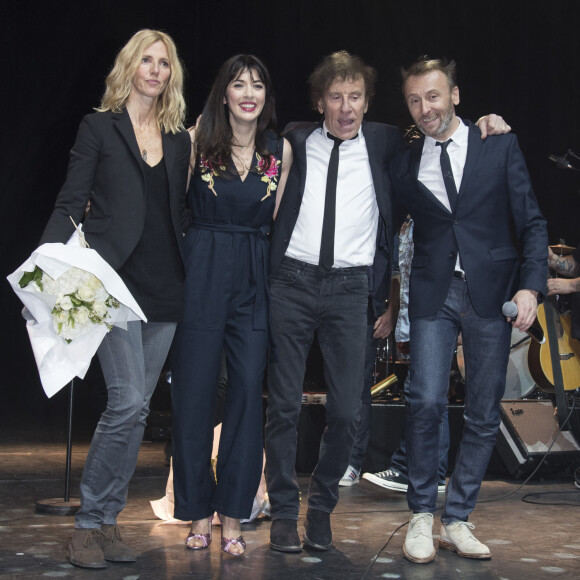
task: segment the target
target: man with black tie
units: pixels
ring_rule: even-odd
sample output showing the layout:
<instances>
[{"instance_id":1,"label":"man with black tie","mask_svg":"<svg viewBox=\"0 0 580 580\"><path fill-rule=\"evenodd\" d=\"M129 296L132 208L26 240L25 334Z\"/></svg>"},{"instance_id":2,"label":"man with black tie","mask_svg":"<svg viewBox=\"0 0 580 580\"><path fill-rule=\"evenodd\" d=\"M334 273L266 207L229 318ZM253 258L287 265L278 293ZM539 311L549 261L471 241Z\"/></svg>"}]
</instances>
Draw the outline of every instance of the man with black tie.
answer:
<instances>
[{"instance_id":1,"label":"man with black tie","mask_svg":"<svg viewBox=\"0 0 580 580\"><path fill-rule=\"evenodd\" d=\"M342 51L326 57L309 78L313 106L324 116L323 122L292 126L286 136L292 145L294 159L274 229L271 250L271 329L275 351L269 367L268 417L266 427L266 475L272 515L271 549L297 553L303 549L298 534L299 492L295 471L297 438L296 433L301 405L306 360L316 330L324 362L324 370L328 391L326 409L327 426L321 443L319 461L312 475L309 491L305 546L326 551L332 544L330 516L338 500L338 483L347 466L353 443L363 381L365 339L369 291L383 304L389 291L393 234L391 220L391 195L387 166L401 144L401 135L396 127L362 121L373 94L376 72L359 58Z\"/></svg>"},{"instance_id":2,"label":"man with black tie","mask_svg":"<svg viewBox=\"0 0 580 580\"><path fill-rule=\"evenodd\" d=\"M424 59L403 71L403 93L411 115L425 137L397 155L391 165L391 181L397 197L414 218L414 257L411 270L409 308L410 321L411 379L407 399L406 437L408 453L408 505L413 512L403 549L408 560L424 564L435 557L432 532L437 496L440 418L446 406L450 367L458 334L462 332L466 374L465 425L452 476L449 481L441 519L440 546L467 558L490 559L490 550L472 534L468 516L474 508L500 423L499 404L504 392L511 328L501 312L504 301L513 300L519 309L513 325L524 332L535 321L538 293L545 291L547 270L547 228L533 192L523 156L514 135L501 135L482 140L478 128L457 118L454 107L459 103L459 90L455 81L455 63ZM518 238L521 260L513 243L510 220Z\"/></svg>"},{"instance_id":3,"label":"man with black tie","mask_svg":"<svg viewBox=\"0 0 580 580\"><path fill-rule=\"evenodd\" d=\"M286 135L292 146L294 159L274 227L271 248L270 326L274 348L269 367L269 390L266 432L266 473L272 520L270 548L284 552L301 552L302 546L297 529L300 499L295 469L298 423L301 406L306 361L316 330L324 362L324 372L328 390L326 406L326 428L321 442L319 460L311 477L304 545L319 550L328 550L332 543L330 516L338 500L338 484L347 467L354 438L363 382L368 296L383 304L389 294L393 235L388 165L402 144L401 132L395 127L362 121L374 93L376 73L359 58L341 50L326 57L309 78L312 105L323 115L323 122L291 125ZM486 117L486 131L505 131L506 125L500 117Z\"/></svg>"}]
</instances>

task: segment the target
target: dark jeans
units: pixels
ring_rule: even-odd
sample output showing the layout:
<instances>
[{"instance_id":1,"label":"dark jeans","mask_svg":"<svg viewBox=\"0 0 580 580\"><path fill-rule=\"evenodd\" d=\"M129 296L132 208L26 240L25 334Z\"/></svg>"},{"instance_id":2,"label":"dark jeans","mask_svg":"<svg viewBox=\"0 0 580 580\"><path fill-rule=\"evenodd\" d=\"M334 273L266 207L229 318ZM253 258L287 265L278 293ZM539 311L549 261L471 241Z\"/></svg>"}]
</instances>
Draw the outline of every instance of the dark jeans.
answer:
<instances>
[{"instance_id":1,"label":"dark jeans","mask_svg":"<svg viewBox=\"0 0 580 580\"><path fill-rule=\"evenodd\" d=\"M321 349L328 392L326 407L326 428L321 441L319 459L311 478L308 501L309 507L331 513L338 500L338 483L347 467L355 433L355 424L359 407L364 368L365 334L367 322L368 278L366 267L335 269L326 274L321 274L316 266L285 257L271 281L271 299L270 303L271 329L275 347L275 356L269 367L269 393L266 432L266 474L272 519L297 519L299 510L299 491L295 470L298 422L301 406L306 361L316 330Z\"/></svg>"},{"instance_id":2,"label":"dark jeans","mask_svg":"<svg viewBox=\"0 0 580 580\"><path fill-rule=\"evenodd\" d=\"M367 324L364 374L363 387L360 402L355 439L353 448L349 462L349 465L359 470L361 469L365 458L371 431L371 421L372 399L370 390L374 383L374 373L376 353L378 343L378 339L373 338L374 330L374 319L371 324Z\"/></svg>"},{"instance_id":3,"label":"dark jeans","mask_svg":"<svg viewBox=\"0 0 580 580\"><path fill-rule=\"evenodd\" d=\"M453 472L448 484L446 498L441 519L444 524L467 520L476 503L477 497L495 442L500 423L500 402L504 392L511 330L510 326L500 314L495 318L480 318L472 308L466 284L462 279L453 278L445 303L435 316L412 320L410 331L411 380L407 400L406 436L409 485L407 496L409 507L416 513L433 513L436 508L441 418L446 408L450 369L458 334L462 331L466 375L465 424Z\"/></svg>"}]
</instances>

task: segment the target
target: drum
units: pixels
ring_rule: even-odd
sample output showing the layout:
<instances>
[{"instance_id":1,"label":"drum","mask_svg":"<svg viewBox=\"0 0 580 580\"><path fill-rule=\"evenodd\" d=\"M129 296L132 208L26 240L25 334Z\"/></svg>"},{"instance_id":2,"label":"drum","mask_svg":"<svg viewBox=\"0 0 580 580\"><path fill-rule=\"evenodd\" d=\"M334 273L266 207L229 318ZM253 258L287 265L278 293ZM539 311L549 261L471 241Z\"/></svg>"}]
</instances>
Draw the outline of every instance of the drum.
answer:
<instances>
[{"instance_id":1,"label":"drum","mask_svg":"<svg viewBox=\"0 0 580 580\"><path fill-rule=\"evenodd\" d=\"M462 344L459 340L456 348L455 355L452 360L451 366L448 396L448 400L449 404L464 404L465 396L465 369Z\"/></svg>"},{"instance_id":2,"label":"drum","mask_svg":"<svg viewBox=\"0 0 580 580\"><path fill-rule=\"evenodd\" d=\"M512 327L510 353L506 377L506 387L503 399L517 399L524 398L528 395L535 389L536 385L530 373L528 366L528 350L531 339L528 334Z\"/></svg>"},{"instance_id":3,"label":"drum","mask_svg":"<svg viewBox=\"0 0 580 580\"><path fill-rule=\"evenodd\" d=\"M391 335L385 339L378 339L377 344L373 376L374 381L373 384L377 384L389 376L393 373L394 355L394 337Z\"/></svg>"}]
</instances>

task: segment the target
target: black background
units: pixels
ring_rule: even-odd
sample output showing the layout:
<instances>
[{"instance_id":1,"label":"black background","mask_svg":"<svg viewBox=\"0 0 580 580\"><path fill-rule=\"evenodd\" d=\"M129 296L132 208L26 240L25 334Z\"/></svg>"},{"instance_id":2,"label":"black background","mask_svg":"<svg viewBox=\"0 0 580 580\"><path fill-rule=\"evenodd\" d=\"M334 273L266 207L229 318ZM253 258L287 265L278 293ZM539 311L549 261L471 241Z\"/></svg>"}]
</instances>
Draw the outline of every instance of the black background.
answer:
<instances>
[{"instance_id":1,"label":"black background","mask_svg":"<svg viewBox=\"0 0 580 580\"><path fill-rule=\"evenodd\" d=\"M457 61L461 102L457 109L459 116L473 120L490 111L502 114L519 137L541 208L548 221L550 243L558 243L561 237L571 246L580 242L580 173L558 169L547 157L551 154L562 155L570 148L579 154L579 4L576 0L543 2L533 0L408 2L388 0L291 0L287 2L244 0L139 1L55 2L46 5L24 0L3 3L0 13L2 127L0 177L0 271L4 277L18 267L35 248L64 178L70 149L81 117L99 104L105 78L120 47L140 28L159 28L173 36L187 71L186 96L190 124L199 114L217 68L227 57L242 52L258 54L268 66L275 85L279 127L290 121L316 119L318 114L311 112L305 83L308 75L324 55L342 48L359 55L378 70L377 93L366 118L403 127L411 123L400 94L399 68L423 54L452 57ZM17 425L31 421L40 425L58 420L66 403L65 391L48 400L42 391L18 302L6 281L0 285L3 315L0 420Z\"/></svg>"}]
</instances>

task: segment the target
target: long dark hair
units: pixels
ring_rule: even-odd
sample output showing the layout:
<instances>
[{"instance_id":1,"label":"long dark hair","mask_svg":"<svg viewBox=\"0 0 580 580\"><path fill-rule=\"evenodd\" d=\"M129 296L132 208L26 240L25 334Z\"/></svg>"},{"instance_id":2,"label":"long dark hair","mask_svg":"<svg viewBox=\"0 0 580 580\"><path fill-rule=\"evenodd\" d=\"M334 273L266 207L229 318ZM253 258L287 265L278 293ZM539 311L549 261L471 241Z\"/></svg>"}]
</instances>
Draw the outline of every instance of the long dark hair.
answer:
<instances>
[{"instance_id":1,"label":"long dark hair","mask_svg":"<svg viewBox=\"0 0 580 580\"><path fill-rule=\"evenodd\" d=\"M271 152L268 148L267 132L272 130L278 135L275 108L275 100L273 88L269 73L265 65L257 56L241 54L232 57L225 62L218 71L202 113L202 117L196 132L196 144L198 154L203 154L205 158L221 176L231 175L235 170L234 164L229 162L231 155L233 134L229 120L229 111L227 105L223 101L229 83L236 79L247 70L264 83L266 94L264 107L258 118L255 142L256 150L266 162L265 171L269 168ZM225 171L220 168L225 165Z\"/></svg>"}]
</instances>

